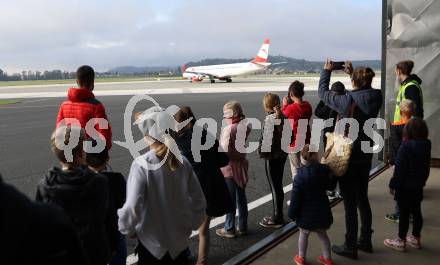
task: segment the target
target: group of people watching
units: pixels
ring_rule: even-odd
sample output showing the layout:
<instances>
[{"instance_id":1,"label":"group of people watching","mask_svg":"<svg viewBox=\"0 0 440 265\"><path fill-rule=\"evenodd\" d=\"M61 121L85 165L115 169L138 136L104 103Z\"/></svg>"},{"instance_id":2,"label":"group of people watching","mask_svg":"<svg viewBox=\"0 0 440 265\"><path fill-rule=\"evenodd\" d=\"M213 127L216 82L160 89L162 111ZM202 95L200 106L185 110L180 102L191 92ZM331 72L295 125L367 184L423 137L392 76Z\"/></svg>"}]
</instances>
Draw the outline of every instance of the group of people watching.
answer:
<instances>
[{"instance_id":1,"label":"group of people watching","mask_svg":"<svg viewBox=\"0 0 440 265\"><path fill-rule=\"evenodd\" d=\"M173 118L179 123L190 120L186 126L177 131L163 130L150 135L157 127L156 121L142 118L151 115L162 115L164 109L153 107L136 115L136 121L149 148L148 152L134 160L127 178L108 167L112 131L109 123L106 129L95 127L105 140L106 146L100 153L86 153L83 144L89 137L84 130L87 122L94 118L107 119L104 107L94 96L94 70L89 66L81 66L77 71L78 88L69 88L68 99L60 107L56 129L51 138L52 150L61 166L51 168L37 187L36 203L32 202L13 188L0 181L0 198L11 203L5 208L0 209L8 218L2 220L2 234L11 239L20 238L12 233L28 233L24 242L11 242L6 253L6 264L94 264L126 264L126 237L137 240L138 264L189 264L188 238L194 230L198 230L199 242L197 264L208 264L210 237L209 229L212 218L227 215L224 227L216 230L217 235L224 238L246 237L248 230L248 214L246 194L249 163L245 154L236 147L236 141L241 133L247 138L252 129L245 124L245 114L239 101L228 101L223 108L223 118L228 122L218 139L202 128L202 143L213 139L214 145L207 150L202 150L200 161L193 156L191 141L197 126L195 116L190 107L182 105ZM373 253L372 236L372 213L368 197L369 174L372 164L372 154L362 152L361 142L373 142L361 129L353 145L347 172L341 177L336 178L328 166L320 163L319 154L309 146L311 132L308 123L314 113L311 104L304 99L304 83L296 81L290 85L287 96L281 98L272 92L263 97L263 111L267 113L263 124L273 126L273 130L262 129L259 153L265 164L265 169L273 199L273 213L260 220L261 227L280 228L285 224L283 209L284 201L283 179L285 162L289 160L293 185L288 215L299 227L299 253L293 258L297 265L306 264L308 236L315 231L324 245L323 254L316 259L320 264L333 265L331 252L354 259L358 259L358 250ZM412 74L413 62L407 61L397 64L396 73L402 85L399 90L396 111L391 129L390 162L396 166L389 187L397 202L396 213L387 215L387 219L400 222L398 239L385 239L385 246L404 251L407 244L420 249L420 235L423 223L420 205L423 198L423 188L429 175L430 145L427 126L423 119L423 99L420 79ZM345 63L345 71L350 74L353 90L347 91L342 83L337 82L329 86L334 64L328 60L321 73L318 95L321 100L315 111L317 118L330 119L354 118L362 125L370 118L376 118L382 106L382 93L371 86L375 73L368 67L353 68L349 62ZM344 244L331 246L327 232L333 222L328 193L335 190L337 184L344 200L346 232ZM297 153L285 153L282 144L283 127L288 121L292 132L291 149L303 146ZM72 160L68 158L58 143L67 145L74 140L74 135L79 135L79 140L72 152ZM169 151L172 140L177 144L181 156ZM410 214L414 223L412 236L407 236ZM264 139L271 139L269 150L262 148ZM79 127L65 121L73 118L79 120ZM307 120L306 130L300 130L300 123ZM146 163L160 166L154 169L142 166ZM21 256L17 249L27 248L26 254ZM326 132L336 130L332 125Z\"/></svg>"}]
</instances>

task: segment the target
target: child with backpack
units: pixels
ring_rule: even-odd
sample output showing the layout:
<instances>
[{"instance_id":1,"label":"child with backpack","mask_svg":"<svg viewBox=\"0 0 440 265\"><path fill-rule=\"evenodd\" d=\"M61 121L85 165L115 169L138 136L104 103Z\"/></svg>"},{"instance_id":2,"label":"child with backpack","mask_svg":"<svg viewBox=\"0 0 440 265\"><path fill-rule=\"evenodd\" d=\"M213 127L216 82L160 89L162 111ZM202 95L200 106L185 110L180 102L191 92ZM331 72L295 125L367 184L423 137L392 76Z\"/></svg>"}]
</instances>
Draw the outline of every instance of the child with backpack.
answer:
<instances>
[{"instance_id":1,"label":"child with backpack","mask_svg":"<svg viewBox=\"0 0 440 265\"><path fill-rule=\"evenodd\" d=\"M397 202L400 212L398 237L394 239L385 239L384 244L388 247L402 252L407 250L407 245L417 249L421 249L421 234L423 223L423 219L421 209L421 204L423 200L423 191L430 173L431 147L431 143L428 137L428 128L426 122L420 118L415 117L410 119L404 128L403 134L404 140L399 149L395 163L394 173L389 184L390 192L394 197ZM410 213L413 217L413 230L411 235L407 235L409 228L409 219Z\"/></svg>"},{"instance_id":2,"label":"child with backpack","mask_svg":"<svg viewBox=\"0 0 440 265\"><path fill-rule=\"evenodd\" d=\"M328 197L327 198L326 191L335 189L336 185L336 180L331 177L331 172L329 167L319 163L318 152L311 152L309 145L305 145L301 153L301 160L302 166L298 169L296 177L294 179L290 205L288 215L297 225L300 229L299 240L298 244L299 252L294 258L294 262L298 265L302 265L306 264L306 260L308 241L308 237L314 231L318 236L323 245L323 254L316 259L319 263L325 265L333 265L333 261L331 255L331 244L327 232L333 222L333 218Z\"/></svg>"}]
</instances>

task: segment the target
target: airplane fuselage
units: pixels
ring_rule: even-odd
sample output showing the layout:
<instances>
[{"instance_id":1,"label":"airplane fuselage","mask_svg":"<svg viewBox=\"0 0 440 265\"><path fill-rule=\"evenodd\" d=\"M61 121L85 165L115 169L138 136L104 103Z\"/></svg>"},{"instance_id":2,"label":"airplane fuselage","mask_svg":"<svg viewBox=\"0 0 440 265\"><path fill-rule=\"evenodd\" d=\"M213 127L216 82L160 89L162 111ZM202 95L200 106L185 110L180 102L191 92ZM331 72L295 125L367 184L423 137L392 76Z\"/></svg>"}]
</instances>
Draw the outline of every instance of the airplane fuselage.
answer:
<instances>
[{"instance_id":1,"label":"airplane fuselage","mask_svg":"<svg viewBox=\"0 0 440 265\"><path fill-rule=\"evenodd\" d=\"M211 82L215 82L214 79L226 80L228 82L232 82L231 77L247 75L255 73L266 69L272 64L268 62L268 56L270 41L269 39L265 39L255 59L249 62L241 63L224 64L192 67L186 68L186 65L182 66L183 77L191 80L192 81L201 81L205 78L209 78Z\"/></svg>"},{"instance_id":2,"label":"airplane fuselage","mask_svg":"<svg viewBox=\"0 0 440 265\"><path fill-rule=\"evenodd\" d=\"M212 76L216 78L225 78L246 75L255 73L265 69L268 65L257 64L250 62L246 62L248 63L243 63L225 64L205 66L191 67L187 68L182 77L189 78L193 78L191 77L202 75L198 73L202 73L206 76Z\"/></svg>"}]
</instances>

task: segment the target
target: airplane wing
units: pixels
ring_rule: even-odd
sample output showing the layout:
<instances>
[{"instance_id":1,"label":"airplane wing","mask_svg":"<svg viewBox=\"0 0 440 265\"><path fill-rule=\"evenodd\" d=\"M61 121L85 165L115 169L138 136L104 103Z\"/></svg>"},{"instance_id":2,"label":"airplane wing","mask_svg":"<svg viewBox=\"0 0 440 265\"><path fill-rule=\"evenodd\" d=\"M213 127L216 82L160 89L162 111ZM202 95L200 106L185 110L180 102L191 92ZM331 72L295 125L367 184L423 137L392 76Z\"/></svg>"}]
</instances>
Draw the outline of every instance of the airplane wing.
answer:
<instances>
[{"instance_id":1,"label":"airplane wing","mask_svg":"<svg viewBox=\"0 0 440 265\"><path fill-rule=\"evenodd\" d=\"M211 78L211 79L216 78L220 78L217 76L215 76L211 74L202 72L188 71L185 72L188 73L198 75L200 75Z\"/></svg>"}]
</instances>

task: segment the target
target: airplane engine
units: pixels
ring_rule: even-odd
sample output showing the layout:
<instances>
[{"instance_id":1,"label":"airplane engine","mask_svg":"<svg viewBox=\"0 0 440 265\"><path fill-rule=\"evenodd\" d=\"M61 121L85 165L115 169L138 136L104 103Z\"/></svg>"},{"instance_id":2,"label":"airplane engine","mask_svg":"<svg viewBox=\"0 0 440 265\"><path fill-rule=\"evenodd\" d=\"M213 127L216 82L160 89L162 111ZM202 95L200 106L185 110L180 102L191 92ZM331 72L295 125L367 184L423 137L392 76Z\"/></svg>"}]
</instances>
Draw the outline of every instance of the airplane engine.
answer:
<instances>
[{"instance_id":1,"label":"airplane engine","mask_svg":"<svg viewBox=\"0 0 440 265\"><path fill-rule=\"evenodd\" d=\"M203 80L203 76L193 76L191 79L191 81L195 82L199 82Z\"/></svg>"}]
</instances>

